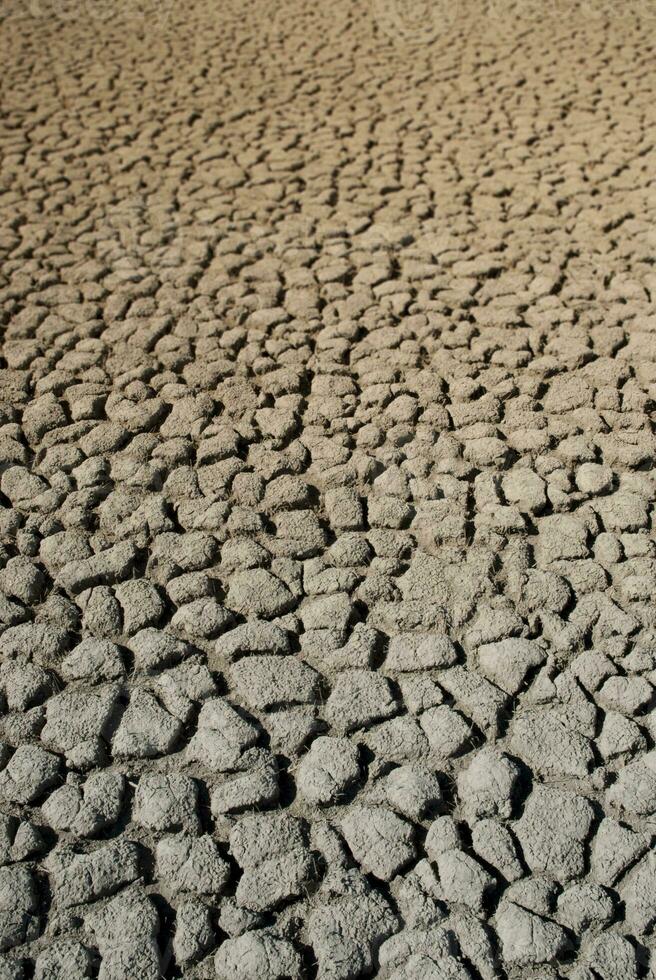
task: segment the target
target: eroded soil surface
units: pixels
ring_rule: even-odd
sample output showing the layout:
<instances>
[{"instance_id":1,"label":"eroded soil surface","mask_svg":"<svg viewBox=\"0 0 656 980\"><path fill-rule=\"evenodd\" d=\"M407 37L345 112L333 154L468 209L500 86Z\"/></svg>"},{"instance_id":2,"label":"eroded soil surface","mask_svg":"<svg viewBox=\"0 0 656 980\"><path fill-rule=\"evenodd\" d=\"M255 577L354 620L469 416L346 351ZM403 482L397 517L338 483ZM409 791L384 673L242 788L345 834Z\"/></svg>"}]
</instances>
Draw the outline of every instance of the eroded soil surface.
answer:
<instances>
[{"instance_id":1,"label":"eroded soil surface","mask_svg":"<svg viewBox=\"0 0 656 980\"><path fill-rule=\"evenodd\" d=\"M13 2L0 25L3 98L1 220L3 359L0 365L0 980L156 980L159 976L229 980L494 980L626 980L655 976L656 857L651 849L656 831L656 550L654 538L656 349L654 20L643 4L463 4L432 19L398 2L170 3L148 11L133 3Z\"/></svg>"}]
</instances>

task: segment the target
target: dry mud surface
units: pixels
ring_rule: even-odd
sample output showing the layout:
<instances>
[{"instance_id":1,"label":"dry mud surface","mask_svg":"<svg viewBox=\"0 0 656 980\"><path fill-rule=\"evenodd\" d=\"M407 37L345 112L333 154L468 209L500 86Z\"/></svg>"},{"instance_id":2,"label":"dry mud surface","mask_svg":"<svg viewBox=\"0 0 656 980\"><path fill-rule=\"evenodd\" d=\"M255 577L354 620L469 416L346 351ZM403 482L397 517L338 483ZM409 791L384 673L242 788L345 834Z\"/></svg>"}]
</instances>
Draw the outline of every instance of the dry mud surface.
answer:
<instances>
[{"instance_id":1,"label":"dry mud surface","mask_svg":"<svg viewBox=\"0 0 656 980\"><path fill-rule=\"evenodd\" d=\"M654 540L656 367L653 28L648 5L472 5L419 15L400 3L193 3L142 11L135 3L60 5L35 0L4 11L1 223L3 359L0 365L0 980L211 978L222 980L494 980L628 980L656 976L656 720L656 549Z\"/></svg>"}]
</instances>

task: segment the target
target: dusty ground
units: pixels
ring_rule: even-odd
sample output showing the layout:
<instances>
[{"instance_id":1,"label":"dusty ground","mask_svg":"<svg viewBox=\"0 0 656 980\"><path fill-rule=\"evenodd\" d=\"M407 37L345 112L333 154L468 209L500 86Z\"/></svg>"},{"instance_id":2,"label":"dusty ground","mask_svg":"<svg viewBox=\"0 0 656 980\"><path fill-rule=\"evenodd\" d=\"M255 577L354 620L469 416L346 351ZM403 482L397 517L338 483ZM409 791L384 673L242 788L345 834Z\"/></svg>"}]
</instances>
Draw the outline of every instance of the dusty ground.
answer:
<instances>
[{"instance_id":1,"label":"dusty ground","mask_svg":"<svg viewBox=\"0 0 656 980\"><path fill-rule=\"evenodd\" d=\"M0 980L150 980L154 978L464 980L511 978L610 980L656 977L656 857L649 851L656 832L656 551L654 539L656 350L654 25L648 0L624 6L561 3L419 8L397 2L167 3L151 11L136 4L12 2L0 27L3 96L0 295L5 339L0 375L0 729Z\"/></svg>"}]
</instances>

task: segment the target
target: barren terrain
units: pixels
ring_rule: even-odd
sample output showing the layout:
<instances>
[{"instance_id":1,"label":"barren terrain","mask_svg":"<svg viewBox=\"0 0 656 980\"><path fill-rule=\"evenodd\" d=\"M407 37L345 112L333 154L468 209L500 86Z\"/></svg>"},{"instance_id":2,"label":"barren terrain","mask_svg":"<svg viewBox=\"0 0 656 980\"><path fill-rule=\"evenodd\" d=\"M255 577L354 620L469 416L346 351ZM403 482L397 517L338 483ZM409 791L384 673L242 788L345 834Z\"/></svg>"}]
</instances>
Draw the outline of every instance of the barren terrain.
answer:
<instances>
[{"instance_id":1,"label":"barren terrain","mask_svg":"<svg viewBox=\"0 0 656 980\"><path fill-rule=\"evenodd\" d=\"M656 977L656 602L655 502L656 295L654 15L650 2L407 3L403 0L191 2L9 0L0 14L2 85L0 228L0 980L211 980L633 980Z\"/></svg>"}]
</instances>

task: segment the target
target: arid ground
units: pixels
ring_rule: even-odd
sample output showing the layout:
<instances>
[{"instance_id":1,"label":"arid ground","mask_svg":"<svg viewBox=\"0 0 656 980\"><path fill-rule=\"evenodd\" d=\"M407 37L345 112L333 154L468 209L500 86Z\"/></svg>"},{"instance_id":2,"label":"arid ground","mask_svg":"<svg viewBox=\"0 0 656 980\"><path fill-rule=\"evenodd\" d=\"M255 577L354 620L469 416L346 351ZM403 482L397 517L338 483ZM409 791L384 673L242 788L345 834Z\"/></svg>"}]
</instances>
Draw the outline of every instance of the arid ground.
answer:
<instances>
[{"instance_id":1,"label":"arid ground","mask_svg":"<svg viewBox=\"0 0 656 980\"><path fill-rule=\"evenodd\" d=\"M0 281L0 980L359 980L634 980L656 977L656 537L656 68L656 3L398 0L165 1L7 0L0 15L1 114Z\"/></svg>"}]
</instances>

